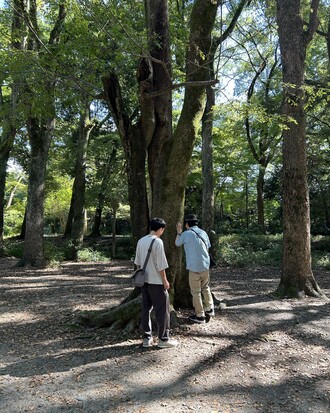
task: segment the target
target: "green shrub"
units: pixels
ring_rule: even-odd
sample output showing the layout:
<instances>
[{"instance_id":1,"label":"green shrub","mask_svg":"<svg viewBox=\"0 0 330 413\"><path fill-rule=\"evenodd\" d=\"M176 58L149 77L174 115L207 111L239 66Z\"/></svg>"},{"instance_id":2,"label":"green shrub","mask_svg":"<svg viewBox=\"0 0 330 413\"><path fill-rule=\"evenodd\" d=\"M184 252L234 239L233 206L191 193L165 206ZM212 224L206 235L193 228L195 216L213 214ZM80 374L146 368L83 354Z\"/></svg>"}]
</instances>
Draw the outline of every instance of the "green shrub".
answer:
<instances>
[{"instance_id":1,"label":"green shrub","mask_svg":"<svg viewBox=\"0 0 330 413\"><path fill-rule=\"evenodd\" d=\"M92 248L83 248L78 251L78 261L87 262L92 262L109 261L109 258L102 253L102 252L95 250Z\"/></svg>"},{"instance_id":2,"label":"green shrub","mask_svg":"<svg viewBox=\"0 0 330 413\"><path fill-rule=\"evenodd\" d=\"M225 265L240 267L267 265L280 265L282 256L282 238L278 235L259 235L235 234L221 237L220 236L218 250L218 261Z\"/></svg>"},{"instance_id":3,"label":"green shrub","mask_svg":"<svg viewBox=\"0 0 330 413\"><path fill-rule=\"evenodd\" d=\"M259 265L265 265L280 266L282 258L282 235L265 235L233 234L220 237L217 249L217 257L220 264L239 267L245 267ZM312 238L311 242L313 267L330 269L330 236L317 236Z\"/></svg>"},{"instance_id":4,"label":"green shrub","mask_svg":"<svg viewBox=\"0 0 330 413\"><path fill-rule=\"evenodd\" d=\"M24 249L24 241L13 238L9 238L11 239L6 239L4 245L5 254L12 257L19 258L19 259L23 257Z\"/></svg>"}]
</instances>

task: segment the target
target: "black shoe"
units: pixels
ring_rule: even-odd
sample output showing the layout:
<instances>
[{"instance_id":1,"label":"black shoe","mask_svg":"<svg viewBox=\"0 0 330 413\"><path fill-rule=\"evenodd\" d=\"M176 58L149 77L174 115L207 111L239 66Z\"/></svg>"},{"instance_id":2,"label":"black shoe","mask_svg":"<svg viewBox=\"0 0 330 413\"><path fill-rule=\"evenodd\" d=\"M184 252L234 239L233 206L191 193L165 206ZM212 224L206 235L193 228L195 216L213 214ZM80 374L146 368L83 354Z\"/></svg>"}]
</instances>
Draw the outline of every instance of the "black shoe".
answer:
<instances>
[{"instance_id":1,"label":"black shoe","mask_svg":"<svg viewBox=\"0 0 330 413\"><path fill-rule=\"evenodd\" d=\"M212 308L211 310L207 311L205 311L205 315L210 317L214 317L215 315L214 309Z\"/></svg>"},{"instance_id":2,"label":"black shoe","mask_svg":"<svg viewBox=\"0 0 330 413\"><path fill-rule=\"evenodd\" d=\"M191 316L190 315L189 320L195 323L202 324L206 322L206 318L204 317L199 317L195 314Z\"/></svg>"}]
</instances>

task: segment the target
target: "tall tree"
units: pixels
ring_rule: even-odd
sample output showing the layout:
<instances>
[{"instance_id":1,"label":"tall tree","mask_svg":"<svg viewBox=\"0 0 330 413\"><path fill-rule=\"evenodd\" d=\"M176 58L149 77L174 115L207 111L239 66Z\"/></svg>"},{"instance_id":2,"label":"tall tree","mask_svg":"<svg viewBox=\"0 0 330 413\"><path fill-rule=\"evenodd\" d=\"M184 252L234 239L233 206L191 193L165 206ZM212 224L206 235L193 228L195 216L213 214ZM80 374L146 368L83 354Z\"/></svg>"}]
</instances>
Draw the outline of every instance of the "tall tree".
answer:
<instances>
[{"instance_id":1,"label":"tall tree","mask_svg":"<svg viewBox=\"0 0 330 413\"><path fill-rule=\"evenodd\" d=\"M76 144L76 161L74 174L75 174L72 197L73 200L72 205L72 219L73 219L71 235L72 244L71 255L71 259L77 259L78 250L80 249L83 243L84 234L86 229L85 203L86 181L86 163L87 149L91 132L94 125L90 118L90 99L87 97L83 97L82 107L80 115L78 137Z\"/></svg>"},{"instance_id":2,"label":"tall tree","mask_svg":"<svg viewBox=\"0 0 330 413\"><path fill-rule=\"evenodd\" d=\"M52 60L56 55L56 50L59 43L64 20L66 16L66 10L65 3L60 3L57 16L46 45L43 43L38 21L38 7L36 1L17 0L19 4L19 10L14 10L26 24L29 29L27 37L27 50L40 60L40 66L48 73L45 77L38 80L39 86L42 91L44 101L41 109L37 90L34 89L34 85L29 73L25 76L23 99L25 106L26 123L31 150L30 155L30 164L28 193L23 263L27 265L39 266L44 265L43 239L44 233L44 214L45 176L49 147L53 136L55 125L55 100L56 78L52 65Z\"/></svg>"},{"instance_id":3,"label":"tall tree","mask_svg":"<svg viewBox=\"0 0 330 413\"><path fill-rule=\"evenodd\" d=\"M14 142L18 123L17 110L19 83L19 71L9 74L8 72L6 77L11 83L9 88L7 87L1 81L0 88L0 117L1 121L0 148L0 256L4 254L4 242L3 238L4 234L4 224L5 192L7 168L8 161ZM25 42L26 25L19 16L18 12L12 14L10 49L11 48L15 56L15 51L19 52L24 50L26 41ZM0 11L5 15L5 10Z\"/></svg>"},{"instance_id":4,"label":"tall tree","mask_svg":"<svg viewBox=\"0 0 330 413\"><path fill-rule=\"evenodd\" d=\"M204 113L202 119L202 159L203 181L202 212L202 221L204 230L209 233L214 228L214 187L213 164L212 141L213 119L213 114L215 103L215 90L212 85L208 85L206 89L206 103ZM232 33L245 6L249 4L250 0L240 0L238 4L233 5L228 17L230 20L226 28L220 36L213 37L208 63L209 67L208 75L210 80L214 80L217 76L216 59L216 55L217 51L226 40ZM221 18L220 24L221 28L225 25ZM221 55L219 52L219 60Z\"/></svg>"},{"instance_id":5,"label":"tall tree","mask_svg":"<svg viewBox=\"0 0 330 413\"><path fill-rule=\"evenodd\" d=\"M277 290L278 296L301 297L307 295L319 297L322 293L313 275L311 263L310 214L310 210L307 177L306 140L306 117L304 109L305 100L304 85L304 75L306 50L317 28L318 22L317 16L319 0L312 0L309 9L309 19L307 28L305 31L303 18L304 10L299 0L277 0L277 15L279 39L282 59L284 90L283 112L287 119L287 129L283 131L283 219L284 223L283 234L283 256L281 280Z\"/></svg>"},{"instance_id":6,"label":"tall tree","mask_svg":"<svg viewBox=\"0 0 330 413\"><path fill-rule=\"evenodd\" d=\"M162 216L167 220L168 227L163 236L171 270L170 275L171 282L176 284L177 292L176 296L177 302L184 301L187 294L180 294L181 288L185 288L181 282L180 250L174 247L175 231L175 223L183 217L185 185L191 156L205 104L205 87L208 80L207 57L210 50L212 30L217 12L218 2L201 0L194 1L190 17L190 33L186 53L186 67L185 95L181 113L176 129L172 132L172 91L174 87L171 70L168 5L166 0L145 1L146 6L148 41L148 53L143 56L140 62L138 73L141 118L133 125L125 109L119 79L112 73L104 77L104 88L108 104L115 120L122 140L127 161L129 194L133 225L135 237L146 234L149 216L145 163L147 150L148 156L148 174L150 181L150 209L153 216Z\"/></svg>"}]
</instances>

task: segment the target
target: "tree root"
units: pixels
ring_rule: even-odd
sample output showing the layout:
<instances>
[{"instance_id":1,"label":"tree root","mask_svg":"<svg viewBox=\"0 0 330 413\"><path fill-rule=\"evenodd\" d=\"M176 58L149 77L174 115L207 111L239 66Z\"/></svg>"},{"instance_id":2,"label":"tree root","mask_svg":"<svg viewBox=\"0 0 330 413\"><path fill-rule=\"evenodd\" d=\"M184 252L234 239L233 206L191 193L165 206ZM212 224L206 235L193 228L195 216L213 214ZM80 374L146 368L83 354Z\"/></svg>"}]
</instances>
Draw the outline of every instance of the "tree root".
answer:
<instances>
[{"instance_id":1,"label":"tree root","mask_svg":"<svg viewBox=\"0 0 330 413\"><path fill-rule=\"evenodd\" d=\"M109 327L111 331L117 331L120 329L125 331L126 333L131 332L139 325L141 308L141 300L140 296L122 303L116 307L107 310L95 311L88 311L82 312L76 315L76 322L87 327L96 327L98 328Z\"/></svg>"}]
</instances>

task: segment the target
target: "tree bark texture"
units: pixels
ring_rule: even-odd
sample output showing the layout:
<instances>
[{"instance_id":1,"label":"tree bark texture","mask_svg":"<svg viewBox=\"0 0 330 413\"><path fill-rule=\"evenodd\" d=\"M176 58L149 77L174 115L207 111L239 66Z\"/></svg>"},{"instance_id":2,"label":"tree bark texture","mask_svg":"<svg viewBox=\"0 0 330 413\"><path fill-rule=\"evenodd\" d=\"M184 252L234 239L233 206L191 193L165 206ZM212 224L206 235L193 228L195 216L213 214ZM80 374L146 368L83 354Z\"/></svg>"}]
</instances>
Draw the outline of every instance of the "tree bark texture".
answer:
<instances>
[{"instance_id":1,"label":"tree bark texture","mask_svg":"<svg viewBox=\"0 0 330 413\"><path fill-rule=\"evenodd\" d=\"M202 119L202 163L203 183L202 206L202 225L204 230L210 235L214 227L214 186L213 163L212 135L213 129L213 108L215 104L215 90L210 84L206 89L206 103L204 113ZM209 65L208 76L208 80L215 80L215 58L216 52L219 47L230 35L233 31L242 12L249 0L242 0L238 3L237 7L229 24L225 31L220 36L213 38L210 51L208 55L208 67ZM212 244L213 254L215 250Z\"/></svg>"},{"instance_id":2,"label":"tree bark texture","mask_svg":"<svg viewBox=\"0 0 330 413\"><path fill-rule=\"evenodd\" d=\"M26 215L25 237L23 261L24 265L36 266L40 267L45 265L43 246L44 226L44 208L45 186L45 177L49 146L52 138L55 125L55 119L51 118L45 121L40 128L38 119L29 118L27 124L28 133L31 148L29 178L28 193Z\"/></svg>"},{"instance_id":3,"label":"tree bark texture","mask_svg":"<svg viewBox=\"0 0 330 413\"><path fill-rule=\"evenodd\" d=\"M107 103L115 122L120 136L124 151L126 160L126 170L128 182L128 192L132 229L133 245L135 246L139 238L147 234L149 226L149 211L147 195L146 172L146 152L147 146L140 122L136 125L132 124L130 117L127 113L124 105L118 77L114 73L110 73L102 77L105 96Z\"/></svg>"},{"instance_id":4,"label":"tree bark texture","mask_svg":"<svg viewBox=\"0 0 330 413\"><path fill-rule=\"evenodd\" d=\"M82 247L85 229L85 199L86 177L86 157L90 134L93 126L90 120L90 104L87 99L84 103L84 108L80 116L79 130L76 151L75 178L73 188L73 220L71 238L73 243L72 250L72 259L76 259L79 248Z\"/></svg>"},{"instance_id":5,"label":"tree bark texture","mask_svg":"<svg viewBox=\"0 0 330 413\"><path fill-rule=\"evenodd\" d=\"M208 86L206 92L207 99L206 100L206 104L202 120L202 166L203 182L202 205L202 227L209 235L214 226L214 187L213 164L213 147L212 143L213 117L213 108L215 104L215 92L212 86Z\"/></svg>"},{"instance_id":6,"label":"tree bark texture","mask_svg":"<svg viewBox=\"0 0 330 413\"><path fill-rule=\"evenodd\" d=\"M311 262L310 215L309 195L307 179L306 134L306 119L304 111L304 70L307 45L311 39L317 27L317 16L318 0L311 1L311 13L309 25L307 31L303 31L303 22L301 17L300 0L277 0L277 16L283 71L284 92L283 113L288 119L287 123L288 129L283 131L283 219L284 223L283 234L283 256L281 280L277 292L280 296L301 297L306 294L316 296L321 293L312 273Z\"/></svg>"},{"instance_id":7,"label":"tree bark texture","mask_svg":"<svg viewBox=\"0 0 330 413\"><path fill-rule=\"evenodd\" d=\"M197 86L192 84L196 82L209 80L207 58L210 52L211 34L217 10L217 2L196 0L194 4L191 15L190 24L190 33L189 42L186 53L186 79L192 86L186 86L183 106L176 130L172 133L172 139L165 142L163 149L159 156L163 156L166 161L165 169L158 174L153 181L157 188L163 188L157 197L153 198L153 215L158 215L166 218L167 228L163 236L166 251L170 267L168 273L171 285L171 297L173 305L180 307L190 305L190 296L186 271L182 270L181 250L174 245L176 234L176 222L181 221L183 217L186 180L193 149L198 132L205 105L205 86ZM159 139L156 134L154 139Z\"/></svg>"},{"instance_id":8,"label":"tree bark texture","mask_svg":"<svg viewBox=\"0 0 330 413\"><path fill-rule=\"evenodd\" d=\"M44 208L46 167L48 156L49 147L53 136L55 125L55 93L56 83L53 77L39 80L40 84L39 87L47 93L43 102L44 107L42 111L36 101L37 97L34 92L33 85L29 85L28 77L26 77L22 83L24 88L22 100L25 105L26 117L26 123L31 150L27 205L26 212L25 239L24 247L23 264L35 266L43 266L45 262L43 247L44 225ZM36 1L27 2L23 1L18 1L20 8L17 18L22 19L21 23L29 21L29 30L27 34L26 48L33 53L40 60L39 64L44 65L51 70L51 62L49 60L49 55L45 56L39 33L37 11L38 13ZM49 37L48 44L55 47L59 43L61 32L66 15L65 3L61 3L58 8L58 16L53 28L50 33Z\"/></svg>"},{"instance_id":9,"label":"tree bark texture","mask_svg":"<svg viewBox=\"0 0 330 413\"><path fill-rule=\"evenodd\" d=\"M6 127L3 127L3 130L0 141L0 257L4 255L4 221L5 199L5 193L7 170L7 166L10 153L13 143L16 132L14 128L10 126L8 132Z\"/></svg>"}]
</instances>

